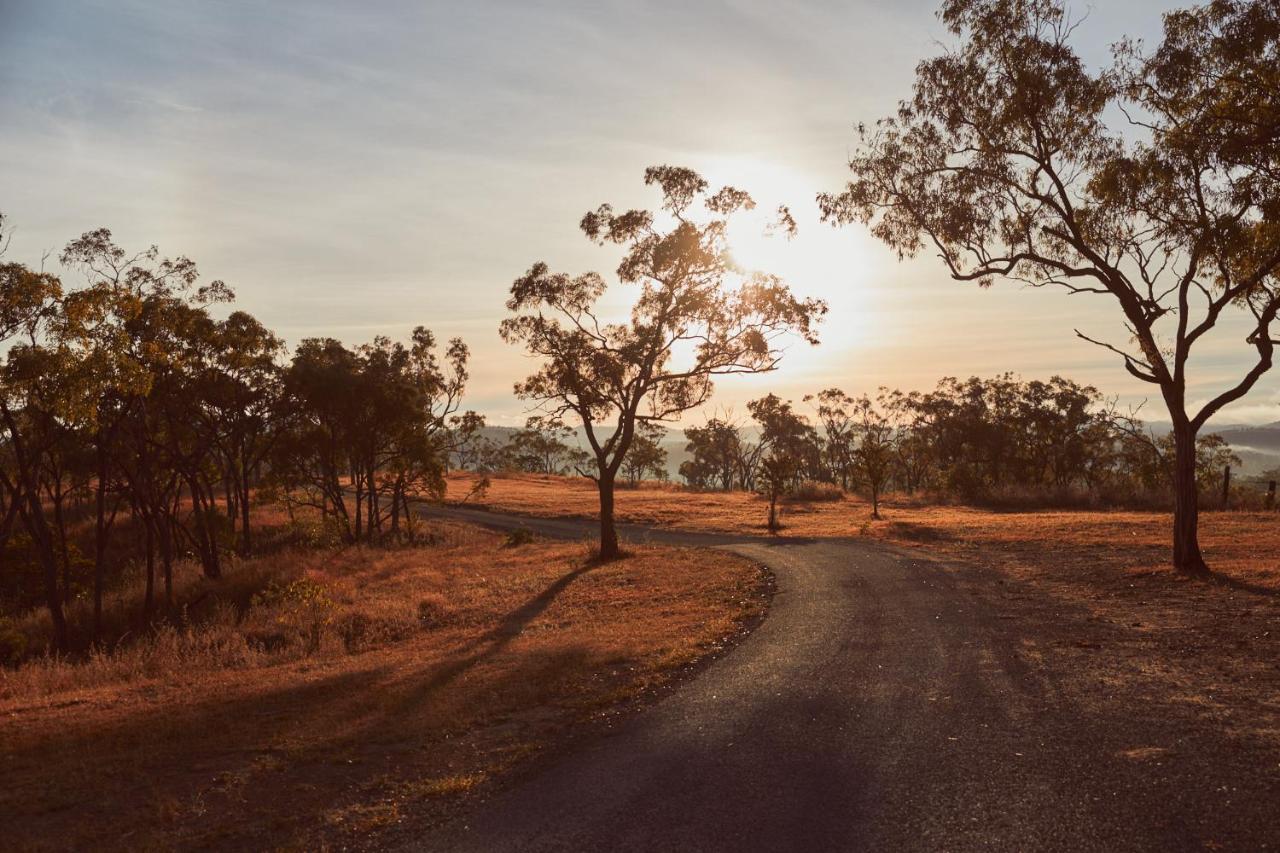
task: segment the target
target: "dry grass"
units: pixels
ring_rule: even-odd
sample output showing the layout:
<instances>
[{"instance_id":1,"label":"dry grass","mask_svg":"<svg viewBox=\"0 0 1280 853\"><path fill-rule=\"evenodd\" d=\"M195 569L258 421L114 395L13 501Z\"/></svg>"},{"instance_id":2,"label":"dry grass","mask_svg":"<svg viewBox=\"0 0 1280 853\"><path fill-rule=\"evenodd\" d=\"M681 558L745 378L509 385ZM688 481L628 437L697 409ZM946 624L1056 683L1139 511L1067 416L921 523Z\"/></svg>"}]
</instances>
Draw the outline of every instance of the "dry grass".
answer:
<instances>
[{"instance_id":1,"label":"dry grass","mask_svg":"<svg viewBox=\"0 0 1280 853\"><path fill-rule=\"evenodd\" d=\"M1170 515L1158 511L1048 511L1002 512L958 506L934 506L892 497L881 505L883 520L873 521L866 501L847 496L842 502L790 503L784 515L785 534L812 536L865 536L917 549L917 555L943 564L964 592L990 603L1017 659L1046 673L1046 680L1081 706L1142 708L1161 724L1152 738L1194 738L1196 730L1231 731L1259 757L1280 754L1280 513L1208 512L1201 517L1201 547L1218 576L1214 584L1177 577L1169 568ZM762 534L767 505L755 495L680 493L654 488L618 493L620 519L679 528ZM492 506L538 515L594 512L592 483L556 478L495 479L486 499ZM1197 757L1211 767L1214 755Z\"/></svg>"},{"instance_id":2,"label":"dry grass","mask_svg":"<svg viewBox=\"0 0 1280 853\"><path fill-rule=\"evenodd\" d=\"M309 509L291 513L278 503L253 506L254 553L272 557L267 561L260 560L248 567L238 567L229 534L224 542L223 562L231 566L226 581L209 585L194 561L179 560L173 565L174 601L169 613L164 613L162 569L156 559L155 612L148 616L143 609L144 567L143 531L127 511L118 515L107 550L102 628L96 645L112 647L146 633L155 620L166 617L181 625L189 614L202 619L209 614L199 612L200 602L219 598L243 609L256 591L276 574L287 574L306 558L300 552L329 551L340 542L335 530L323 527L318 513ZM5 664L46 653L54 647L50 616L42 603L24 612L0 608L0 663ZM72 595L63 608L68 623L69 650L80 658L93 650L92 562L82 558L74 563ZM69 535L76 554L93 553L93 519L84 517L70 526ZM182 612L195 606L192 614ZM32 565L27 572L39 572Z\"/></svg>"},{"instance_id":3,"label":"dry grass","mask_svg":"<svg viewBox=\"0 0 1280 853\"><path fill-rule=\"evenodd\" d=\"M663 687L682 667L723 647L765 604L759 569L722 552L645 548L616 563L593 564L584 545L537 542L509 549L494 534L447 524L435 546L393 550L293 551L232 566L226 589L259 589L243 610L231 598L209 597L184 625L171 626L83 663L40 660L3 674L0 684L0 754L6 774L0 793L0 834L7 849L311 848L327 844L362 844L408 818L431 819L587 720L615 713Z\"/></svg>"},{"instance_id":4,"label":"dry grass","mask_svg":"<svg viewBox=\"0 0 1280 853\"><path fill-rule=\"evenodd\" d=\"M893 495L881 501L882 520L871 520L869 503L852 495L835 501L824 495L822 500L788 500L783 509L784 536L870 536L907 544L923 544L939 552L1039 565L1065 575L1096 568L1119 575L1141 575L1166 568L1171 521L1167 513L1148 511L1111 511L1093 510L1008 512L959 506L936 506ZM639 489L619 489L616 501L618 520L669 528L765 535L768 503L757 495L740 492L691 492L676 486L648 484ZM1218 572L1234 581L1280 591L1280 514L1252 512L1203 512L1201 544L1209 561ZM480 503L494 509L541 516L570 515L593 517L597 511L596 487L589 480L538 475L495 476ZM463 472L451 476L450 494L466 494L471 477Z\"/></svg>"}]
</instances>

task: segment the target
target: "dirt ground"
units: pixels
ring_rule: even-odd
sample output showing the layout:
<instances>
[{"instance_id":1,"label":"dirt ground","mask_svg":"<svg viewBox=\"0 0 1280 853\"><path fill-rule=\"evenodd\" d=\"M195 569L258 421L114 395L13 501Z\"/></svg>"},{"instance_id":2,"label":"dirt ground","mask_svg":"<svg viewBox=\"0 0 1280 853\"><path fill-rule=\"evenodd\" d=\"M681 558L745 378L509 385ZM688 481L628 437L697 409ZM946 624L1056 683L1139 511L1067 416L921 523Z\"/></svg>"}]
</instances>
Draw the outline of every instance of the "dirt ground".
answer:
<instances>
[{"instance_id":1,"label":"dirt ground","mask_svg":"<svg viewBox=\"0 0 1280 853\"><path fill-rule=\"evenodd\" d=\"M120 659L74 664L35 663L0 678L0 751L5 783L0 788L0 847L7 849L300 849L375 845L380 832L441 818L466 793L480 791L583 725L600 725L658 693L695 663L724 649L768 603L760 567L725 552L643 547L619 562L595 564L582 544L535 542L512 547L496 535L470 527L436 546L302 555L291 576L305 578L328 599L324 625L362 625L366 639L352 647L326 626L316 648L287 656L253 655L233 620L214 620L192 636L170 635ZM268 610L280 622L294 610Z\"/></svg>"}]
</instances>

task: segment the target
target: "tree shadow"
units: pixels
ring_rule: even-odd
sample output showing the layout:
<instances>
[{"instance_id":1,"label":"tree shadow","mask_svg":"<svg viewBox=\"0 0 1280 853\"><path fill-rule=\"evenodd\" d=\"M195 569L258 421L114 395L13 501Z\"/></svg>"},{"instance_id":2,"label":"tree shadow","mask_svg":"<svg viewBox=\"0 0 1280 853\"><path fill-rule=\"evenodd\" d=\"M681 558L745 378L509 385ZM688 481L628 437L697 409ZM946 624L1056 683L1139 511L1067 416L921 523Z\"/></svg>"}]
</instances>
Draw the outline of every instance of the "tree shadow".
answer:
<instances>
[{"instance_id":1,"label":"tree shadow","mask_svg":"<svg viewBox=\"0 0 1280 853\"><path fill-rule=\"evenodd\" d=\"M934 526L914 522L896 521L891 521L888 526L890 533L914 541L926 543L933 542L951 542L958 541L958 537L954 534Z\"/></svg>"},{"instance_id":2,"label":"tree shadow","mask_svg":"<svg viewBox=\"0 0 1280 853\"><path fill-rule=\"evenodd\" d=\"M537 595L506 615L493 629L459 649L459 659L442 667L420 685L402 697L400 703L401 707L419 703L469 670L505 649L528 625L545 612L561 593L580 577L601 565L597 560L588 561L558 578Z\"/></svg>"},{"instance_id":3,"label":"tree shadow","mask_svg":"<svg viewBox=\"0 0 1280 853\"><path fill-rule=\"evenodd\" d=\"M1217 572L1212 572L1205 580L1210 583L1236 590L1271 598L1280 598L1280 589L1237 579Z\"/></svg>"},{"instance_id":4,"label":"tree shadow","mask_svg":"<svg viewBox=\"0 0 1280 853\"><path fill-rule=\"evenodd\" d=\"M23 802L22 786L0 796L0 812L10 811L23 821L23 843L64 831L81 833L88 817L106 819L113 809L141 809L128 829L140 846L166 846L179 838L194 845L233 848L281 832L302 832L347 795L334 799L335 792L376 787L405 769L417 767L423 743L448 730L435 703L443 692L466 689L454 682L468 671L499 654L547 610L572 583L602 564L588 561L561 575L478 637L446 654L444 663L427 663L406 677L379 657L338 659L359 668L324 675L306 683L265 687L242 696L209 696L189 705L143 704L124 716L103 714L0 748L0 756L17 779L43 779L51 765L65 769L92 755L95 766L66 781L62 791ZM545 683L582 656L578 647L532 648L484 680L483 691L496 694ZM266 807L233 822L228 811L243 807L243 797L286 783L298 787L289 794L293 819L273 818ZM166 828L157 803L180 805L188 825ZM154 781L135 789L114 784L122 772ZM298 732L306 733L305 746L297 742ZM95 803L87 812L75 803Z\"/></svg>"}]
</instances>

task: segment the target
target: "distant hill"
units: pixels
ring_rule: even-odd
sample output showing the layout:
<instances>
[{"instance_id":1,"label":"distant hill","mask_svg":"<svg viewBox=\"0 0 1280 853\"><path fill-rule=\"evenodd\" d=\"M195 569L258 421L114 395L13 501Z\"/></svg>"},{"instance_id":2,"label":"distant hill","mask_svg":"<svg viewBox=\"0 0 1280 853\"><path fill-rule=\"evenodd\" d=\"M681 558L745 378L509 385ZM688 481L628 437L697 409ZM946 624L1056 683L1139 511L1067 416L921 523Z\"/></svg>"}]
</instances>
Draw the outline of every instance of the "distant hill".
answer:
<instances>
[{"instance_id":1,"label":"distant hill","mask_svg":"<svg viewBox=\"0 0 1280 853\"><path fill-rule=\"evenodd\" d=\"M666 429L666 436L660 443L668 454L667 470L673 480L678 479L678 471L681 464L689 458L689 454L685 451L686 440L681 429ZM484 426L479 433L484 437L500 445L509 442L513 434L519 431L518 427L496 426ZM579 448L588 449L588 444L583 429L577 428L574 432ZM613 431L611 425L601 431L607 436Z\"/></svg>"},{"instance_id":2,"label":"distant hill","mask_svg":"<svg viewBox=\"0 0 1280 853\"><path fill-rule=\"evenodd\" d=\"M1222 428L1211 428L1207 431L1221 434L1241 460L1243 473L1247 475L1256 475L1272 469L1280 468L1280 422L1258 426L1234 425Z\"/></svg>"},{"instance_id":3,"label":"distant hill","mask_svg":"<svg viewBox=\"0 0 1280 853\"><path fill-rule=\"evenodd\" d=\"M1201 435L1217 434L1222 436L1241 460L1242 464L1240 472L1247 476L1257 475L1271 469L1280 468L1280 420L1269 424L1259 425L1233 424L1211 424L1202 430ZM1171 424L1160 421L1153 421L1146 424L1156 436L1163 436L1171 430Z\"/></svg>"},{"instance_id":4,"label":"distant hill","mask_svg":"<svg viewBox=\"0 0 1280 853\"><path fill-rule=\"evenodd\" d=\"M1280 421L1263 425L1230 424L1208 427L1205 432L1221 434L1243 462L1241 472L1247 476L1256 475L1271 469L1280 468ZM685 448L686 440L680 429L668 429L667 434L661 443L668 454L667 470L673 480L678 479L679 466L690 457ZM518 430L514 427L486 426L481 433L495 442L504 443ZM1168 431L1168 424L1158 423L1149 424L1158 435ZM583 431L579 428L576 432L579 445L586 450L587 444Z\"/></svg>"},{"instance_id":5,"label":"distant hill","mask_svg":"<svg viewBox=\"0 0 1280 853\"><path fill-rule=\"evenodd\" d=\"M1224 436L1233 447L1246 448L1262 451L1270 451L1280 455L1280 422L1258 426L1233 426L1221 429L1210 429Z\"/></svg>"}]
</instances>

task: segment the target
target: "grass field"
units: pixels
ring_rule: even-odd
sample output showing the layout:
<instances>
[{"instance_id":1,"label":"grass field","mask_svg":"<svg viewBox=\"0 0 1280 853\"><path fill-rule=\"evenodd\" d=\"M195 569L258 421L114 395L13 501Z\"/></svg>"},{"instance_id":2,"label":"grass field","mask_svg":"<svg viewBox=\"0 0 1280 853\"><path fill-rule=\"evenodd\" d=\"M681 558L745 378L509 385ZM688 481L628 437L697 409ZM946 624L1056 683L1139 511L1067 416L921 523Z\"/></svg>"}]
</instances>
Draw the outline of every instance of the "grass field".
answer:
<instances>
[{"instance_id":1,"label":"grass field","mask_svg":"<svg viewBox=\"0 0 1280 853\"><path fill-rule=\"evenodd\" d=\"M470 525L432 522L428 545L387 549L291 548L233 565L215 588L186 565L177 582L182 617L87 660L36 659L16 669L0 669L0 757L6 770L0 805L6 849L252 847L365 846L441 817L562 741L583 724L602 725L659 692L694 662L725 648L768 603L759 567L724 552L638 546L619 563L593 564L588 543L511 542ZM1226 726L1270 750L1279 737L1280 516L1261 513L1206 513L1202 543L1222 582L1209 584L1176 578L1166 567L1168 517L1157 512L1002 512L889 498L874 521L865 502L848 495L840 499L786 503L783 536L867 537L914 550L918 556L955 566L961 588L995 603L1021 661L1070 676L1060 687L1084 703L1109 703L1122 692L1177 719L1190 706L1197 725ZM765 535L765 502L751 494L692 493L673 487L647 486L618 492L619 520L675 528ZM493 478L487 493L468 502L536 516L595 515L596 491L587 480L519 475ZM108 602L116 624L127 627L128 589ZM449 494L468 495L471 475L453 474ZM20 625L34 635L47 629L37 611ZM1159 762L1159 752L1132 758Z\"/></svg>"},{"instance_id":2,"label":"grass field","mask_svg":"<svg viewBox=\"0 0 1280 853\"><path fill-rule=\"evenodd\" d=\"M1167 563L1171 520L1167 513L1146 511L1046 510L1015 512L936 504L892 495L881 503L882 520L872 520L869 503L849 494L838 500L786 502L782 511L783 536L867 536L905 544L925 544L933 551L961 555L983 554L1001 562L1022 563L1065 578L1104 570L1106 574L1140 576L1162 571ZM767 502L757 495L745 492L690 492L679 487L648 483L634 489L617 490L617 520L661 527L766 535ZM1200 541L1211 566L1225 577L1240 583L1280 591L1280 514L1260 512L1203 512ZM540 516L571 515L594 517L598 508L594 484L587 479L518 474L492 477L487 491L469 502L494 509ZM475 481L474 474L451 473L449 495L467 495Z\"/></svg>"},{"instance_id":3,"label":"grass field","mask_svg":"<svg viewBox=\"0 0 1280 853\"><path fill-rule=\"evenodd\" d=\"M759 567L723 552L642 548L620 562L596 565L583 544L536 542L511 547L495 534L460 525L435 524L435 546L288 552L235 564L220 590L259 589L243 611L229 598L200 596L200 580L184 578L185 600L200 600L185 622L124 643L114 653L79 662L39 660L0 673L1 846L7 849L295 848L366 844L407 817L426 822L443 815L461 795L487 786L588 721L603 721L653 695L695 661L724 648L767 603Z\"/></svg>"},{"instance_id":4,"label":"grass field","mask_svg":"<svg viewBox=\"0 0 1280 853\"><path fill-rule=\"evenodd\" d=\"M1229 728L1269 751L1280 744L1280 513L1209 512L1202 515L1201 543L1210 564L1219 574L1215 582L1189 581L1168 568L1170 517L1158 512L1047 511L999 512L969 507L928 505L891 496L882 506L883 520L871 520L868 504L850 495L839 501L793 502L784 507L782 535L870 537L955 568L951 573L970 594L991 602L1002 614L1011 642L1027 665L1071 676L1061 688L1085 705L1110 703L1121 693L1174 719L1190 706L1197 725ZM681 529L706 529L765 535L765 501L747 493L695 493L655 485L618 492L618 519ZM493 479L484 502L492 507L536 515L594 514L595 493L590 481L526 476ZM466 482L452 483L451 494L465 494Z\"/></svg>"}]
</instances>

